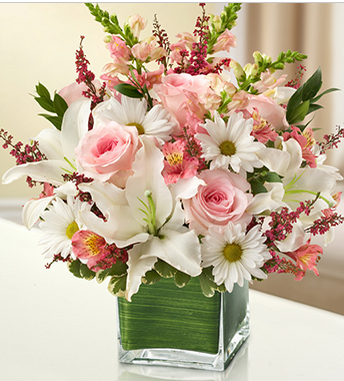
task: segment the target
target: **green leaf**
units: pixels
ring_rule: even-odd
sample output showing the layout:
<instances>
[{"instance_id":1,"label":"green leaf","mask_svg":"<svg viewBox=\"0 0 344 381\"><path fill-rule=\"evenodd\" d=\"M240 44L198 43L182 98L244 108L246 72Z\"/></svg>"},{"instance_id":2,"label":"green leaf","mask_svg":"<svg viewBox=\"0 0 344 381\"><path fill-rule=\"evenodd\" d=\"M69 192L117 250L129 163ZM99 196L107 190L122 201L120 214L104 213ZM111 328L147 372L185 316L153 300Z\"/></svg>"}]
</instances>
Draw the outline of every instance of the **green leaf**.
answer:
<instances>
[{"instance_id":1,"label":"green leaf","mask_svg":"<svg viewBox=\"0 0 344 381\"><path fill-rule=\"evenodd\" d=\"M51 98L50 94L48 90L43 84L39 83L36 86L36 91L39 96L43 98L51 99Z\"/></svg>"},{"instance_id":2,"label":"green leaf","mask_svg":"<svg viewBox=\"0 0 344 381\"><path fill-rule=\"evenodd\" d=\"M54 105L51 99L39 97L34 97L34 98L37 102L43 109L47 111L52 112L54 113L55 111Z\"/></svg>"},{"instance_id":3,"label":"green leaf","mask_svg":"<svg viewBox=\"0 0 344 381\"><path fill-rule=\"evenodd\" d=\"M86 266L88 265L80 263L80 274L82 278L87 280L91 280L95 277L95 273Z\"/></svg>"},{"instance_id":4,"label":"green leaf","mask_svg":"<svg viewBox=\"0 0 344 381\"><path fill-rule=\"evenodd\" d=\"M126 83L122 83L115 86L114 87L118 92L126 96L133 98L143 98L144 94L143 94L137 90L137 88L132 85Z\"/></svg>"},{"instance_id":5,"label":"green leaf","mask_svg":"<svg viewBox=\"0 0 344 381\"><path fill-rule=\"evenodd\" d=\"M81 263L80 260L76 260L71 262L67 265L69 270L75 277L82 278L81 274L80 273L80 267Z\"/></svg>"},{"instance_id":6,"label":"green leaf","mask_svg":"<svg viewBox=\"0 0 344 381\"><path fill-rule=\"evenodd\" d=\"M160 259L155 263L154 268L159 275L164 278L170 278L174 276L176 274L177 270L173 267Z\"/></svg>"},{"instance_id":7,"label":"green leaf","mask_svg":"<svg viewBox=\"0 0 344 381\"><path fill-rule=\"evenodd\" d=\"M267 182L282 182L282 179L281 178L277 173L273 172L269 172L264 176L264 180Z\"/></svg>"},{"instance_id":8,"label":"green leaf","mask_svg":"<svg viewBox=\"0 0 344 381\"><path fill-rule=\"evenodd\" d=\"M303 121L306 116L308 113L310 103L309 100L307 100L300 104L296 107L293 110L290 114L288 118L288 123L290 124L294 124Z\"/></svg>"},{"instance_id":9,"label":"green leaf","mask_svg":"<svg viewBox=\"0 0 344 381\"><path fill-rule=\"evenodd\" d=\"M198 276L201 288L201 289L203 293L206 297L212 297L215 293L217 286L214 282L209 279L208 278L203 272L199 277Z\"/></svg>"},{"instance_id":10,"label":"green leaf","mask_svg":"<svg viewBox=\"0 0 344 381\"><path fill-rule=\"evenodd\" d=\"M55 111L59 116L63 117L64 114L68 107L68 106L66 102L60 95L56 93L54 97L54 105Z\"/></svg>"},{"instance_id":11,"label":"green leaf","mask_svg":"<svg viewBox=\"0 0 344 381\"><path fill-rule=\"evenodd\" d=\"M323 96L329 93L336 91L340 91L340 89L336 88L331 88L329 89L328 89L323 92L316 97L311 99L311 101L310 99L311 104L316 102Z\"/></svg>"},{"instance_id":12,"label":"green leaf","mask_svg":"<svg viewBox=\"0 0 344 381\"><path fill-rule=\"evenodd\" d=\"M180 271L177 271L174 277L175 285L176 283L177 287L182 288L188 283L191 278L191 276Z\"/></svg>"},{"instance_id":13,"label":"green leaf","mask_svg":"<svg viewBox=\"0 0 344 381\"><path fill-rule=\"evenodd\" d=\"M148 271L142 279L142 283L149 285L153 284L157 282L161 279L161 277L154 269L149 271Z\"/></svg>"},{"instance_id":14,"label":"green leaf","mask_svg":"<svg viewBox=\"0 0 344 381\"><path fill-rule=\"evenodd\" d=\"M39 116L43 116L45 118L50 122L59 130L61 130L62 122L62 118L61 116L57 116L46 114L39 114Z\"/></svg>"},{"instance_id":15,"label":"green leaf","mask_svg":"<svg viewBox=\"0 0 344 381\"><path fill-rule=\"evenodd\" d=\"M115 276L110 279L108 287L109 292L115 296L122 297L123 297L125 292L126 286L127 274L124 275L120 277L115 277Z\"/></svg>"},{"instance_id":16,"label":"green leaf","mask_svg":"<svg viewBox=\"0 0 344 381\"><path fill-rule=\"evenodd\" d=\"M127 271L127 264L120 261L117 261L111 268L100 270L96 273L96 279L98 283L102 283L108 276L112 276L119 277L125 275Z\"/></svg>"},{"instance_id":17,"label":"green leaf","mask_svg":"<svg viewBox=\"0 0 344 381\"><path fill-rule=\"evenodd\" d=\"M322 77L321 68L319 67L313 74L300 88L302 88L301 92L302 94L302 100L304 101L309 100L314 97L316 96L322 85Z\"/></svg>"},{"instance_id":18,"label":"green leaf","mask_svg":"<svg viewBox=\"0 0 344 381\"><path fill-rule=\"evenodd\" d=\"M267 193L267 189L264 186L262 182L257 179L253 178L254 179L250 179L249 182L251 186L251 188L253 195L255 195L259 193Z\"/></svg>"}]
</instances>

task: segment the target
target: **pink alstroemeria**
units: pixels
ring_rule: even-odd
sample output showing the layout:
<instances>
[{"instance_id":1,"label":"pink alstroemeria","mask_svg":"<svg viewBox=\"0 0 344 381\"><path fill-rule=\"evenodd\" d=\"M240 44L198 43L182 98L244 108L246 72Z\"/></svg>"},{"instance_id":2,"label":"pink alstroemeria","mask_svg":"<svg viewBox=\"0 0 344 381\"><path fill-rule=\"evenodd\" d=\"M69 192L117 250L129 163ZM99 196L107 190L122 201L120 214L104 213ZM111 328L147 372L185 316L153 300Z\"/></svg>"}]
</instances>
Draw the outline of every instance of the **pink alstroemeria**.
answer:
<instances>
[{"instance_id":1,"label":"pink alstroemeria","mask_svg":"<svg viewBox=\"0 0 344 381\"><path fill-rule=\"evenodd\" d=\"M89 269L93 269L101 259L107 255L109 251L107 247L107 243L103 237L91 231L87 230L79 230L73 235L72 242L73 252L77 258L81 259L82 261L86 260Z\"/></svg>"},{"instance_id":2,"label":"pink alstroemeria","mask_svg":"<svg viewBox=\"0 0 344 381\"><path fill-rule=\"evenodd\" d=\"M185 144L183 140L179 140L173 143L167 142L163 145L162 151L166 159L164 162L164 168L162 172L165 182L167 185L176 183L180 178L184 179L192 177L196 175L198 167L198 161L196 158L188 156L185 149Z\"/></svg>"},{"instance_id":3,"label":"pink alstroemeria","mask_svg":"<svg viewBox=\"0 0 344 381\"><path fill-rule=\"evenodd\" d=\"M303 132L297 127L292 127L292 133L286 132L283 135L283 139L286 141L291 138L295 139L299 144L302 150L302 157L312 169L317 167L316 160L316 156L312 152L312 148L315 144L315 140L313 136L313 130L307 127Z\"/></svg>"},{"instance_id":4,"label":"pink alstroemeria","mask_svg":"<svg viewBox=\"0 0 344 381\"><path fill-rule=\"evenodd\" d=\"M316 276L320 276L316 267L317 261L319 254L323 254L323 249L318 245L314 244L310 245L310 238L305 244L293 252L289 252L285 253L289 257L296 261L297 265L304 271L309 270L313 270ZM296 278L296 280L300 280L302 277L302 273L301 276Z\"/></svg>"}]
</instances>

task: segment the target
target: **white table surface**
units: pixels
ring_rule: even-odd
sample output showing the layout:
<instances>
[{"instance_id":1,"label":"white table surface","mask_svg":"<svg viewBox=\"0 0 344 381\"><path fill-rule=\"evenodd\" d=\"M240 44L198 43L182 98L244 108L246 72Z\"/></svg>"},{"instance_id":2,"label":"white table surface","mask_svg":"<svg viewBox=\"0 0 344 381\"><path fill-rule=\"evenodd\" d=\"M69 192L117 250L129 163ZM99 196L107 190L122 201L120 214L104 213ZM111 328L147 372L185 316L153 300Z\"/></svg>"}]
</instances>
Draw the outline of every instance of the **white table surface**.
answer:
<instances>
[{"instance_id":1,"label":"white table surface","mask_svg":"<svg viewBox=\"0 0 344 381\"><path fill-rule=\"evenodd\" d=\"M0 219L1 250L0 255L0 381L92 381L96 380L123 381L193 380L267 381L310 381L344 380L344 316L339 315L258 292L250 289L251 335L225 372L198 371L176 368L132 365L126 366L118 363L116 343L115 298L106 290L107 283L99 284L94 280L90 282L78 279L68 272L63 263L54 264L50 270L44 269L45 261L40 254L41 248L36 245L41 231L33 229L30 233L22 226Z\"/></svg>"}]
</instances>

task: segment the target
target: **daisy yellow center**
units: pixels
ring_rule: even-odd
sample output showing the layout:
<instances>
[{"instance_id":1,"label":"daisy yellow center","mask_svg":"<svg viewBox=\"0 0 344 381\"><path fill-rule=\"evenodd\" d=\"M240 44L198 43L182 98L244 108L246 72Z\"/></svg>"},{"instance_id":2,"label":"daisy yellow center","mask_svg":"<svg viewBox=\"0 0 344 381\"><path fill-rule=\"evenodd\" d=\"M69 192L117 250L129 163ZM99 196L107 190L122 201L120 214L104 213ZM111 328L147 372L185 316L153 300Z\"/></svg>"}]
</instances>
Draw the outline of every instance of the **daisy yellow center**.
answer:
<instances>
[{"instance_id":1,"label":"daisy yellow center","mask_svg":"<svg viewBox=\"0 0 344 381\"><path fill-rule=\"evenodd\" d=\"M225 141L221 143L219 147L222 154L226 156L231 156L235 154L236 152L236 148L233 142L229 141Z\"/></svg>"},{"instance_id":2,"label":"daisy yellow center","mask_svg":"<svg viewBox=\"0 0 344 381\"><path fill-rule=\"evenodd\" d=\"M69 224L66 230L66 236L70 239L72 239L73 235L79 230L79 228L78 224L74 221L73 222Z\"/></svg>"},{"instance_id":3,"label":"daisy yellow center","mask_svg":"<svg viewBox=\"0 0 344 381\"><path fill-rule=\"evenodd\" d=\"M224 255L227 261L231 262L235 262L239 260L241 258L242 254L243 253L240 245L234 243L232 244L227 244L224 249L223 252Z\"/></svg>"},{"instance_id":4,"label":"daisy yellow center","mask_svg":"<svg viewBox=\"0 0 344 381\"><path fill-rule=\"evenodd\" d=\"M138 132L140 135L145 133L145 131L142 125L138 123L132 122L134 123L130 123L126 125L129 126L135 126L137 128Z\"/></svg>"},{"instance_id":5,"label":"daisy yellow center","mask_svg":"<svg viewBox=\"0 0 344 381\"><path fill-rule=\"evenodd\" d=\"M172 166L175 166L179 164L182 164L183 160L183 154L180 152L175 152L167 156L168 163Z\"/></svg>"}]
</instances>

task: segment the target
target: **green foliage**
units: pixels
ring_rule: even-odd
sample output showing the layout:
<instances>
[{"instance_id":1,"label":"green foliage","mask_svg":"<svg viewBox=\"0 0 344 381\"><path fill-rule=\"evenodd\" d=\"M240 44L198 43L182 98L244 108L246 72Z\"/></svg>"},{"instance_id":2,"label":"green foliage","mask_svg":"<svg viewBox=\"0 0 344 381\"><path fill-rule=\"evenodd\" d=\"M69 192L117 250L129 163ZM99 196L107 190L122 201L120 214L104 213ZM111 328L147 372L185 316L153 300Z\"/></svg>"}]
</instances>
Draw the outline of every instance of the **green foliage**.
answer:
<instances>
[{"instance_id":1,"label":"green foliage","mask_svg":"<svg viewBox=\"0 0 344 381\"><path fill-rule=\"evenodd\" d=\"M317 95L321 88L322 84L322 77L321 68L319 67L307 81L303 85L299 87L290 99L288 103L287 108L286 116L288 123L292 125L303 121L307 115L323 107L315 103L324 95L339 89L331 88L323 92L319 95Z\"/></svg>"},{"instance_id":2,"label":"green foliage","mask_svg":"<svg viewBox=\"0 0 344 381\"><path fill-rule=\"evenodd\" d=\"M264 167L259 169L256 168L253 173L248 173L247 176L247 180L250 184L253 195L255 195L259 193L267 193L267 190L264 185L265 182L272 183L278 182L282 182L282 181L281 177L276 173L268 170Z\"/></svg>"},{"instance_id":3,"label":"green foliage","mask_svg":"<svg viewBox=\"0 0 344 381\"><path fill-rule=\"evenodd\" d=\"M80 259L78 259L68 263L68 268L71 273L75 276L82 279L91 280L95 277L95 273L86 266L88 265L81 263Z\"/></svg>"},{"instance_id":4,"label":"green foliage","mask_svg":"<svg viewBox=\"0 0 344 381\"><path fill-rule=\"evenodd\" d=\"M236 24L237 14L241 8L241 3L231 3L225 6L223 11L220 16L221 24L220 22L220 27L216 27L215 23L211 21L211 30L209 33L208 40L207 53L210 54L213 52L213 47L217 41L218 38L226 29L231 30Z\"/></svg>"},{"instance_id":5,"label":"green foliage","mask_svg":"<svg viewBox=\"0 0 344 381\"><path fill-rule=\"evenodd\" d=\"M55 93L53 99L52 99L50 94L47 88L43 84L39 83L36 87L36 92L39 96L34 97L38 104L45 110L55 115L45 114L38 114L46 119L50 122L59 130L61 130L62 122L64 114L68 107L66 102L59 94Z\"/></svg>"},{"instance_id":6,"label":"green foliage","mask_svg":"<svg viewBox=\"0 0 344 381\"><path fill-rule=\"evenodd\" d=\"M118 92L128 97L133 98L143 98L144 96L144 94L139 91L138 90L135 86L125 83L120 83L113 87L118 91Z\"/></svg>"},{"instance_id":7,"label":"green foliage","mask_svg":"<svg viewBox=\"0 0 344 381\"><path fill-rule=\"evenodd\" d=\"M191 278L191 276L180 271L177 271L174 277L175 285L176 283L177 287L182 288L188 283Z\"/></svg>"},{"instance_id":8,"label":"green foliage","mask_svg":"<svg viewBox=\"0 0 344 381\"><path fill-rule=\"evenodd\" d=\"M154 269L149 271L148 271L142 279L142 283L149 285L153 284L157 282L161 279L161 277Z\"/></svg>"},{"instance_id":9,"label":"green foliage","mask_svg":"<svg viewBox=\"0 0 344 381\"><path fill-rule=\"evenodd\" d=\"M158 260L154 266L155 271L162 277L165 278L170 278L174 277L177 271L176 269L167 263L159 259Z\"/></svg>"},{"instance_id":10,"label":"green foliage","mask_svg":"<svg viewBox=\"0 0 344 381\"><path fill-rule=\"evenodd\" d=\"M224 285L223 284L219 286L214 282L214 278L212 274L212 271L213 267L211 266L212 267L204 268L198 278L200 283L201 289L203 293L206 297L212 297L215 293L215 291L222 292L226 291L226 289Z\"/></svg>"},{"instance_id":11,"label":"green foliage","mask_svg":"<svg viewBox=\"0 0 344 381\"><path fill-rule=\"evenodd\" d=\"M273 72L276 70L284 70L286 63L294 63L297 61L302 61L307 58L307 56L296 51L289 50L286 52L281 52L278 57L276 61L272 61L271 57L264 55L259 52L255 52L253 55L255 59L255 65L250 65L251 69L249 74L243 71L240 71L240 75L236 77L239 85L239 90L244 90L253 93L257 92L250 86L261 79L261 74L269 70Z\"/></svg>"},{"instance_id":12,"label":"green foliage","mask_svg":"<svg viewBox=\"0 0 344 381\"><path fill-rule=\"evenodd\" d=\"M96 274L96 279L98 283L102 283L108 276L121 276L125 274L127 270L127 264L120 261L117 261L112 267L104 270L99 270Z\"/></svg>"},{"instance_id":13,"label":"green foliage","mask_svg":"<svg viewBox=\"0 0 344 381\"><path fill-rule=\"evenodd\" d=\"M96 21L100 23L104 28L105 32L113 35L117 35L121 36L129 47L131 47L136 44L138 40L133 34L128 25L124 25L124 31L119 24L118 17L114 14L110 16L108 12L101 10L98 4L95 6L89 3L84 4L87 6L90 12L95 18Z\"/></svg>"},{"instance_id":14,"label":"green foliage","mask_svg":"<svg viewBox=\"0 0 344 381\"><path fill-rule=\"evenodd\" d=\"M110 279L108 287L109 292L115 296L121 297L124 296L126 288L126 286L127 274L125 274L121 276L114 276Z\"/></svg>"}]
</instances>

